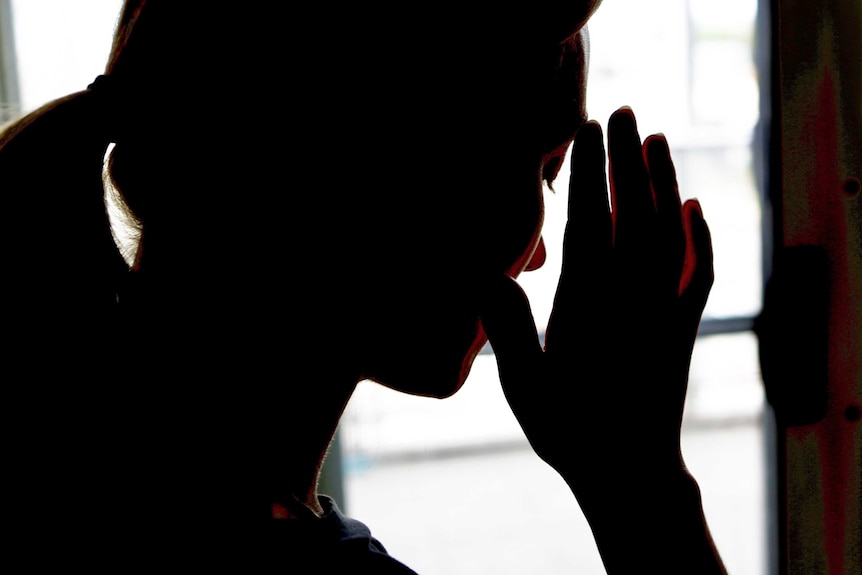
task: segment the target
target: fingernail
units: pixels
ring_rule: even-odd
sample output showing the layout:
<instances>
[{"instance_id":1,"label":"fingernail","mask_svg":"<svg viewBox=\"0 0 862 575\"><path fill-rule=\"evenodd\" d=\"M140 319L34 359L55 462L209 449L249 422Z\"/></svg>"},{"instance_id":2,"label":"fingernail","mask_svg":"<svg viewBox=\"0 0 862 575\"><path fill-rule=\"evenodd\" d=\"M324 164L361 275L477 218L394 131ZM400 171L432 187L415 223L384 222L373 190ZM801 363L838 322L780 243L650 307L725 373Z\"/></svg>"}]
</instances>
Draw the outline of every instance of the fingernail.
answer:
<instances>
[{"instance_id":1,"label":"fingernail","mask_svg":"<svg viewBox=\"0 0 862 575\"><path fill-rule=\"evenodd\" d=\"M667 149L668 147L667 140L663 133L651 134L647 139L647 143L650 144L653 142L659 143L663 148Z\"/></svg>"},{"instance_id":2,"label":"fingernail","mask_svg":"<svg viewBox=\"0 0 862 575\"><path fill-rule=\"evenodd\" d=\"M619 115L625 116L629 118L634 122L635 120L635 116L634 112L632 108L628 106L623 106L618 109L616 113Z\"/></svg>"},{"instance_id":3,"label":"fingernail","mask_svg":"<svg viewBox=\"0 0 862 575\"><path fill-rule=\"evenodd\" d=\"M701 204L697 198L692 198L687 201L692 204L693 208L700 219L703 219L703 213Z\"/></svg>"},{"instance_id":4,"label":"fingernail","mask_svg":"<svg viewBox=\"0 0 862 575\"><path fill-rule=\"evenodd\" d=\"M627 122L634 131L637 131L637 121L633 111L629 106L623 106L613 113L608 124L615 124L620 127L627 127L625 123ZM623 125L619 123L623 121Z\"/></svg>"},{"instance_id":5,"label":"fingernail","mask_svg":"<svg viewBox=\"0 0 862 575\"><path fill-rule=\"evenodd\" d=\"M584 123L579 130L578 134L586 134L595 133L601 130L600 125L595 120L591 120Z\"/></svg>"}]
</instances>

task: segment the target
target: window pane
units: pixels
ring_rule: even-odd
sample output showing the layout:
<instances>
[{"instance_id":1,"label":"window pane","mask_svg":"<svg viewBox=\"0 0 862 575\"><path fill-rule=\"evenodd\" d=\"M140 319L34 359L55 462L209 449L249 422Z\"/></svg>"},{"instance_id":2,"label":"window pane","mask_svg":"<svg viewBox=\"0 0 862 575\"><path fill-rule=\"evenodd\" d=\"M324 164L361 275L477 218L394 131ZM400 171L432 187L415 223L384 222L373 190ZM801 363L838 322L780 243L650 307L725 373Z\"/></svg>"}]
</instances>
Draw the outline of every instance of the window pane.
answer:
<instances>
[{"instance_id":1,"label":"window pane","mask_svg":"<svg viewBox=\"0 0 862 575\"><path fill-rule=\"evenodd\" d=\"M81 2L70 2L66 0L12 0L13 24L15 28L15 35L22 109L29 111L52 99L84 89L99 74L103 72L109 55L113 31L123 0L88 0Z\"/></svg>"},{"instance_id":2,"label":"window pane","mask_svg":"<svg viewBox=\"0 0 862 575\"><path fill-rule=\"evenodd\" d=\"M500 391L493 355L480 355L468 382L455 397L442 401L406 396L369 383L361 384L347 409L340 431L346 474L346 511L367 523L392 552L423 573L461 574L554 572L603 573L589 530L565 484L531 452ZM616 0L602 4L591 23L592 57L588 103L591 116L605 125L609 114L620 105L633 106L643 135L664 131L674 152L683 196L700 198L712 230L716 256L716 280L706 316L721 317L755 314L760 306L760 207L752 173L750 145L757 109L757 85L751 55L755 0L737 0L715 3L708 0ZM699 338L694 354L683 439L684 456L702 485L705 510L719 547L732 573L743 575L764 573L762 440L759 424L763 401L753 335L743 334ZM27 111L55 97L82 89L104 68L121 0L12 0L23 110ZM557 278L567 198L568 169L562 169L554 193L546 193L547 215L545 236L549 259L543 269L524 275L521 282L530 297L540 329L547 321Z\"/></svg>"},{"instance_id":3,"label":"window pane","mask_svg":"<svg viewBox=\"0 0 862 575\"><path fill-rule=\"evenodd\" d=\"M347 410L341 431L348 513L365 522L394 555L422 573L486 575L577 572L582 575L598 575L604 573L590 530L566 484L532 452L502 396L493 355L482 355L463 390L445 401L407 396L369 382L362 382ZM760 422L764 406L755 337L749 332L700 338L694 352L681 444L686 463L698 479L703 494L704 510L716 543L731 573L738 575L764 575L766 563L763 435Z\"/></svg>"},{"instance_id":4,"label":"window pane","mask_svg":"<svg viewBox=\"0 0 862 575\"><path fill-rule=\"evenodd\" d=\"M675 160L682 197L699 199L713 234L716 279L704 316L709 317L751 316L759 312L761 299L761 210L753 169L752 140L759 107L756 69L753 54L756 0L738 0L717 3L710 0L659 0L652 2L621 0L603 3L590 23L591 47L588 105L591 117L605 125L610 114L621 105L630 105L636 113L642 137L661 131L667 136Z\"/></svg>"},{"instance_id":5,"label":"window pane","mask_svg":"<svg viewBox=\"0 0 862 575\"><path fill-rule=\"evenodd\" d=\"M390 551L421 572L459 574L604 573L588 528L565 484L531 452L500 390L493 355L481 355L460 393L443 401L406 396L364 381L348 407L340 432L346 469L346 511L367 523ZM589 115L605 126L612 111L625 104L634 108L642 135L665 133L674 154L682 196L699 198L714 238L716 280L704 317L715 318L756 315L761 303L761 209L753 172L751 145L760 102L752 51L756 0L722 2L717 16L710 0L616 0L602 4L590 23L591 63L588 95ZM683 430L683 455L700 482L708 522L730 572L740 575L762 575L766 568L763 434L761 428L764 401L754 334L744 333L700 337L695 345ZM529 296L540 330L547 324L559 272L569 173L565 165L553 192L547 191L545 233L547 265L518 279Z\"/></svg>"}]
</instances>

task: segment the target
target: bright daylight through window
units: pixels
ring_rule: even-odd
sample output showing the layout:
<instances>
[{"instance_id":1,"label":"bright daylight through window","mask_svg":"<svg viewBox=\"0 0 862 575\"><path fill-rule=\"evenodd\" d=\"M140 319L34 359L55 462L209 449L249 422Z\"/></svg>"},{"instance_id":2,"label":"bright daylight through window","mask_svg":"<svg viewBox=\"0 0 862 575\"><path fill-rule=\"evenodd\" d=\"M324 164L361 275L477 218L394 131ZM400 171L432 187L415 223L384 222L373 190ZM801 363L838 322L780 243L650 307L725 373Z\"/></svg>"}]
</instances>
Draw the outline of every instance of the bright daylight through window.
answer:
<instances>
[{"instance_id":1,"label":"bright daylight through window","mask_svg":"<svg viewBox=\"0 0 862 575\"><path fill-rule=\"evenodd\" d=\"M752 145L758 116L759 94L754 57L756 0L739 0L717 3L706 0L607 0L590 22L591 61L587 104L590 117L605 125L613 109L626 104L635 110L642 136L660 131L666 135L674 155L682 196L699 198L714 238L716 280L705 314L703 332L720 332L699 338L694 351L683 436L684 456L703 487L705 512L730 572L742 575L762 575L766 566L763 440L760 421L763 405L755 336L749 329L761 303L761 208L754 173ZM346 508L369 524L375 533L422 573L484 573L480 558L499 557L487 573L604 573L586 523L571 524L577 508L564 484L532 454L500 391L493 355L480 355L463 390L443 401L404 396L370 383L360 384L340 429ZM560 263L560 249L566 210L568 171L563 169L553 192L546 192L545 241L549 252L545 267L520 277L541 328L549 315ZM408 533L401 529L408 515L440 518ZM543 501L571 502L565 510L537 509L531 503L537 490ZM473 500L481 492L481 509L460 502Z\"/></svg>"},{"instance_id":2,"label":"bright daylight through window","mask_svg":"<svg viewBox=\"0 0 862 575\"><path fill-rule=\"evenodd\" d=\"M663 131L673 152L683 197L698 197L713 234L716 279L694 354L683 432L683 454L702 486L706 517L731 574L762 575L766 566L764 472L761 420L763 405L755 338L750 329L761 302L761 205L754 174L752 145L758 116L758 84L753 56L756 0L605 0L590 23L592 50L588 98L589 115L604 125L615 108L629 104L637 114L641 136ZM362 519L391 550L421 573L476 574L577 573L589 575L604 572L586 522L577 523L578 506L562 481L531 452L500 391L493 355L485 353L478 358L467 384L455 397L442 401L405 396L368 382L361 383L345 415L332 457L340 456L343 509ZM14 20L2 22L3 50L8 53L12 29L18 68L13 93L9 68L4 68L3 108L32 109L48 100L83 88L103 69L120 0L0 0L13 9ZM553 192L546 191L547 218L544 233L549 258L543 269L521 276L541 329L548 318L557 279L566 209L568 167L562 169ZM567 506L563 511L535 504L537 499ZM410 533L401 528L411 516Z\"/></svg>"}]
</instances>

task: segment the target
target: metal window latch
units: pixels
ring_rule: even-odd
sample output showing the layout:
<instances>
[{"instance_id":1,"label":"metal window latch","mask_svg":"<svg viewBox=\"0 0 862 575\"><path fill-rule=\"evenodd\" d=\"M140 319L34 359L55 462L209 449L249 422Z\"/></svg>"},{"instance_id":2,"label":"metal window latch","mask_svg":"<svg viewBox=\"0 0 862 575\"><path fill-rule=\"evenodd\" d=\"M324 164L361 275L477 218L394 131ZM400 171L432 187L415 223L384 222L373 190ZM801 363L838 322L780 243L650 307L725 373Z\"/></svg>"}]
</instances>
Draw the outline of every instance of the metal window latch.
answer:
<instances>
[{"instance_id":1,"label":"metal window latch","mask_svg":"<svg viewBox=\"0 0 862 575\"><path fill-rule=\"evenodd\" d=\"M766 398L774 409L777 423L784 428L817 423L825 417L827 406L828 380L829 262L826 250L819 246L801 245L782 249L775 257L772 276L766 284L763 309L755 323L755 331L759 340L759 353Z\"/></svg>"}]
</instances>

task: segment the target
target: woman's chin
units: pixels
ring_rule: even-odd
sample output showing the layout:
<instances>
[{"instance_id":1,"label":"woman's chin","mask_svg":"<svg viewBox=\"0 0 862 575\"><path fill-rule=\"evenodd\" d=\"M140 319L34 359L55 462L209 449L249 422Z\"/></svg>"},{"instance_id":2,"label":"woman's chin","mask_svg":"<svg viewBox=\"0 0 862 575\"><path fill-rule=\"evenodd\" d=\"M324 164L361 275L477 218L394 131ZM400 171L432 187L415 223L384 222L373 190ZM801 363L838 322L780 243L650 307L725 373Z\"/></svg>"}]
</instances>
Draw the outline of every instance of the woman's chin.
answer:
<instances>
[{"instance_id":1,"label":"woman's chin","mask_svg":"<svg viewBox=\"0 0 862 575\"><path fill-rule=\"evenodd\" d=\"M406 361L400 362L395 366L369 378L391 389L413 395L443 399L454 395L464 384L469 374L475 359L486 342L486 338L481 328L471 343L459 349L443 350L436 349L436 353L423 353L419 349Z\"/></svg>"}]
</instances>

